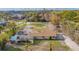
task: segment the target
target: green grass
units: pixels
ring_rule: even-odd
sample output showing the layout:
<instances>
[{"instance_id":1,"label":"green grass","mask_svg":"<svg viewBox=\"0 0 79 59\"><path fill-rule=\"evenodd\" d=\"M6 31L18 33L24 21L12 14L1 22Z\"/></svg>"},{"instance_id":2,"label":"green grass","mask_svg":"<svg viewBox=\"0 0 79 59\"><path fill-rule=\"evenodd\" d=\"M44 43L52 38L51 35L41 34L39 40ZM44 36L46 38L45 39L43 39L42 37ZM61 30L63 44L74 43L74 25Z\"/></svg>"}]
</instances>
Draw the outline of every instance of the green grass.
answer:
<instances>
[{"instance_id":1,"label":"green grass","mask_svg":"<svg viewBox=\"0 0 79 59\"><path fill-rule=\"evenodd\" d=\"M39 44L41 41L42 40L33 40L33 44Z\"/></svg>"},{"instance_id":2,"label":"green grass","mask_svg":"<svg viewBox=\"0 0 79 59\"><path fill-rule=\"evenodd\" d=\"M53 41L52 39L51 43L54 48L64 50L66 51L71 49L70 48L64 44L65 45L60 44L62 43L58 41Z\"/></svg>"},{"instance_id":3,"label":"green grass","mask_svg":"<svg viewBox=\"0 0 79 59\"><path fill-rule=\"evenodd\" d=\"M32 24L35 26L39 27L46 26L44 24Z\"/></svg>"},{"instance_id":4,"label":"green grass","mask_svg":"<svg viewBox=\"0 0 79 59\"><path fill-rule=\"evenodd\" d=\"M15 48L11 46L7 48L6 47L4 51L23 51L19 48Z\"/></svg>"},{"instance_id":5,"label":"green grass","mask_svg":"<svg viewBox=\"0 0 79 59\"><path fill-rule=\"evenodd\" d=\"M37 27L42 27L46 25L45 23L39 22L35 22L30 25L33 25Z\"/></svg>"},{"instance_id":6,"label":"green grass","mask_svg":"<svg viewBox=\"0 0 79 59\"><path fill-rule=\"evenodd\" d=\"M51 43L54 45L58 45L56 46L60 45L59 46L61 45L59 41L53 40L51 40Z\"/></svg>"}]
</instances>

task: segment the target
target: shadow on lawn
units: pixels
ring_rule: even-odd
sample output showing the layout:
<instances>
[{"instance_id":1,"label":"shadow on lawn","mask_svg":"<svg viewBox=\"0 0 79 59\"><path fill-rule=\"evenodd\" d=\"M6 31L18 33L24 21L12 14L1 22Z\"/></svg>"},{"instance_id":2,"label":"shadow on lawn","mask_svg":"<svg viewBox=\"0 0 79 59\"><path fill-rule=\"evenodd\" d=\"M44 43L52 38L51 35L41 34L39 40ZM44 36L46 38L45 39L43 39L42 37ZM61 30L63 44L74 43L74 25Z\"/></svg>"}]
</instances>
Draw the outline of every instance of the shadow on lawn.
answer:
<instances>
[{"instance_id":1,"label":"shadow on lawn","mask_svg":"<svg viewBox=\"0 0 79 59\"><path fill-rule=\"evenodd\" d=\"M11 46L9 47L7 47L3 50L0 51L23 51L19 48L15 48Z\"/></svg>"}]
</instances>

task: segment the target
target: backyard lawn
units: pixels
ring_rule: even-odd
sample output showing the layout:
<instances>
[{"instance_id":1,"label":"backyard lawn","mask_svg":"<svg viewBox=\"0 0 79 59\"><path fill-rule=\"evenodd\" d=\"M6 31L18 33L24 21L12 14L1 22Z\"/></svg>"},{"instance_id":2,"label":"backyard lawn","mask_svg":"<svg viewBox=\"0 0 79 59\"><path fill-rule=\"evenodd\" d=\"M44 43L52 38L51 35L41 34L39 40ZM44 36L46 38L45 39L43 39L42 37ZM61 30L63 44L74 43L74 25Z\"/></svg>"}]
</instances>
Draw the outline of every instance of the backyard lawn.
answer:
<instances>
[{"instance_id":1,"label":"backyard lawn","mask_svg":"<svg viewBox=\"0 0 79 59\"><path fill-rule=\"evenodd\" d=\"M65 44L63 41L49 40L34 40L34 44L28 44L30 45L25 44L24 47L22 45L22 49L26 50L27 51L50 51L50 48L52 48L52 51L70 51L70 48L67 46ZM64 44L62 44L63 42ZM62 43L61 44L61 42L62 42Z\"/></svg>"}]
</instances>

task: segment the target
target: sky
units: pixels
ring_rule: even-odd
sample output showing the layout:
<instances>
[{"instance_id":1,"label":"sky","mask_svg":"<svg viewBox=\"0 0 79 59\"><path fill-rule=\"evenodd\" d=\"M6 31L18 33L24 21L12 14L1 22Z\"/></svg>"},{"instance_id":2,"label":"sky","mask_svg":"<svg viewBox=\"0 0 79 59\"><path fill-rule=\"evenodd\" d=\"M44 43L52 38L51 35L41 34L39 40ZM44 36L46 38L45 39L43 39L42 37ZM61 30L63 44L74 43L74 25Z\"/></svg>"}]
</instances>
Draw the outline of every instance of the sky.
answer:
<instances>
[{"instance_id":1,"label":"sky","mask_svg":"<svg viewBox=\"0 0 79 59\"><path fill-rule=\"evenodd\" d=\"M23 11L34 10L45 10L43 9L50 10L79 10L79 8L0 8L0 11L12 11L10 10L18 11L22 11L25 10Z\"/></svg>"}]
</instances>

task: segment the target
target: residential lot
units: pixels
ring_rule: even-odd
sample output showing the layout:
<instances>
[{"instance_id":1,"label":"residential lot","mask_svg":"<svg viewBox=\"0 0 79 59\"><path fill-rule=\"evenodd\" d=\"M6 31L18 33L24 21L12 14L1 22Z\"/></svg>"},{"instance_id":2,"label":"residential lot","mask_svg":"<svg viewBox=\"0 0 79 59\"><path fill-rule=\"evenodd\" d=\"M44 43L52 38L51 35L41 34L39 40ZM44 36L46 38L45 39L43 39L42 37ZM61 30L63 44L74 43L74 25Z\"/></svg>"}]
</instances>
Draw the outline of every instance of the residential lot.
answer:
<instances>
[{"instance_id":1,"label":"residential lot","mask_svg":"<svg viewBox=\"0 0 79 59\"><path fill-rule=\"evenodd\" d=\"M68 50L75 51L79 51L79 10L54 10L42 9L44 10L40 10L36 11L38 10L18 11L0 11L0 50L3 51L70 51Z\"/></svg>"},{"instance_id":2,"label":"residential lot","mask_svg":"<svg viewBox=\"0 0 79 59\"><path fill-rule=\"evenodd\" d=\"M24 29L20 30L24 32L24 34L22 33L21 32L19 36L21 37L21 41L19 38L19 42L12 44L8 44L11 46L12 46L10 49L10 50L14 51L13 50L19 49L17 50L28 51L63 51L61 50L66 51L72 50L64 43L64 40L55 39L55 41L52 37L56 35L57 33L55 30L54 26L50 23L49 22L47 23L43 22L45 23L35 22L29 22L31 23L28 22L26 26L25 25ZM25 41L23 40L26 36L27 40L26 38ZM15 49L11 49L12 47L16 48ZM32 36L33 39L31 39ZM51 38L49 37L52 36ZM7 49L8 51L9 48ZM52 29L51 27L52 25Z\"/></svg>"}]
</instances>

